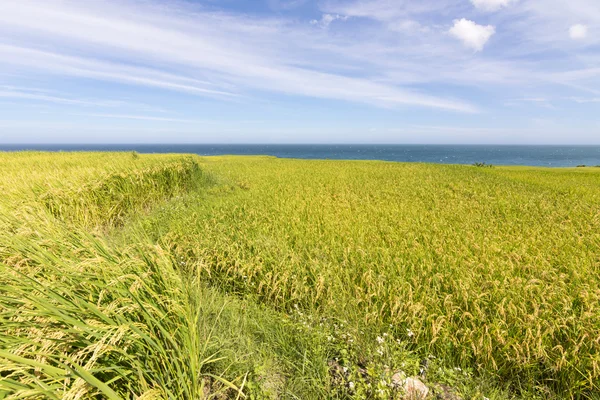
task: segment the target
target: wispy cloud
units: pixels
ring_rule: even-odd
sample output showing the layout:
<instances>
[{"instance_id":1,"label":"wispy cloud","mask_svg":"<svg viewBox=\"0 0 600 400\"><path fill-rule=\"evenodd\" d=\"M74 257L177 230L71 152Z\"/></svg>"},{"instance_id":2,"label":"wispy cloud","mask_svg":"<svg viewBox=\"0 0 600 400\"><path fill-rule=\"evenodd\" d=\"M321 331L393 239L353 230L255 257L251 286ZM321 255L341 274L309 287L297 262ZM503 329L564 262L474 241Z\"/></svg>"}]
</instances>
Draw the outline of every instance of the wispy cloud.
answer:
<instances>
[{"instance_id":1,"label":"wispy cloud","mask_svg":"<svg viewBox=\"0 0 600 400\"><path fill-rule=\"evenodd\" d=\"M479 9L485 11L496 11L508 6L512 3L515 3L519 0L471 0L474 6Z\"/></svg>"},{"instance_id":2,"label":"wispy cloud","mask_svg":"<svg viewBox=\"0 0 600 400\"><path fill-rule=\"evenodd\" d=\"M471 112L478 108L466 100L458 100L410 87L418 83L437 82L465 85L500 84L542 81L540 76L553 71L538 71L535 65L487 57L483 59L457 53L444 33L448 31L472 49L480 52L493 35L504 35L503 27L495 27L464 18L452 22L450 12L467 12L462 2L454 0L412 2L405 0L357 0L346 2L332 0L321 3L325 14L316 24L327 27L332 21L349 17L365 18L382 22L389 33L364 26L362 37L341 36L336 32L316 32L291 20L212 12L190 6L170 7L150 2L142 6L129 0L118 2L59 0L24 0L0 3L0 35L6 34L5 44L0 44L0 55L4 65L41 72L164 89L224 100L237 99L257 91L364 103L386 108L410 105ZM554 17L530 0L523 0L510 10L538 21ZM428 15L441 10L448 11L447 21L433 20ZM402 40L403 34L413 36L411 43ZM334 64L351 66L352 71L335 67ZM443 71L435 66L441 61L445 64ZM577 14L581 14L579 6L571 5ZM588 4L591 0L574 0ZM23 35L7 34L20 31Z\"/></svg>"},{"instance_id":3,"label":"wispy cloud","mask_svg":"<svg viewBox=\"0 0 600 400\"><path fill-rule=\"evenodd\" d=\"M172 9L161 7L134 7L129 3L101 2L92 0L84 2L49 0L45 1L25 0L21 2L5 2L0 5L0 20L4 30L28 32L24 36L35 39L0 46L0 55L4 62L26 68L61 74L183 91L200 95L229 97L255 90L295 95L365 103L383 107L392 107L412 105L466 112L473 112L476 108L464 101L450 100L441 97L391 85L383 85L374 80L318 70L318 62L310 68L296 67L294 58L287 60L281 56L290 44L298 49L298 54L314 61L317 54L309 48L299 46L286 22L260 20L202 11L188 12L185 16ZM43 50L50 47L62 49L60 53ZM286 37L294 40L286 42Z\"/></svg>"},{"instance_id":4,"label":"wispy cloud","mask_svg":"<svg viewBox=\"0 0 600 400\"><path fill-rule=\"evenodd\" d=\"M145 121L166 122L170 122L192 124L214 124L214 121L200 120L185 119L164 117L158 117L150 115L138 115L116 114L94 113L79 113L71 115L77 116L81 116L97 118L120 119L138 120Z\"/></svg>"},{"instance_id":5,"label":"wispy cloud","mask_svg":"<svg viewBox=\"0 0 600 400\"><path fill-rule=\"evenodd\" d=\"M503 111L502 121L513 121L525 109L543 112L539 106L554 104L556 117L570 118L568 108L592 107L600 93L600 9L596 0L266 0L253 12L251 3L207 1L123 0L24 0L0 2L0 86L0 97L14 103L52 104L77 111L84 107L93 111L87 115L114 121L131 120L185 124L195 120L212 119L215 112L223 119L243 120L251 118L283 120L282 114L306 111L302 123L311 118L327 119L331 126L341 126L346 120L375 119L391 122L400 118L428 120L477 121L494 125ZM155 117L150 107L171 112ZM509 108L502 105L516 102L524 106ZM549 102L523 100L545 97ZM131 94L135 99L118 100Z\"/></svg>"},{"instance_id":6,"label":"wispy cloud","mask_svg":"<svg viewBox=\"0 0 600 400\"><path fill-rule=\"evenodd\" d=\"M100 108L132 107L141 108L152 108L154 112L156 109L147 105L137 103L133 103L121 100L107 100L93 99L71 98L53 94L41 89L31 88L22 88L11 86L6 86L0 85L0 98L34 101L37 102L61 104L65 105Z\"/></svg>"},{"instance_id":7,"label":"wispy cloud","mask_svg":"<svg viewBox=\"0 0 600 400\"><path fill-rule=\"evenodd\" d=\"M409 16L421 15L436 12L442 12L446 9L451 8L460 3L460 0L423 0L419 1L405 0L352 0L348 1L342 0L325 0L322 4L322 9L331 12L356 17L361 17L373 19L381 21L388 21Z\"/></svg>"},{"instance_id":8,"label":"wispy cloud","mask_svg":"<svg viewBox=\"0 0 600 400\"><path fill-rule=\"evenodd\" d=\"M568 100L570 100L580 104L595 103L600 103L600 97L587 98L577 97L569 97Z\"/></svg>"},{"instance_id":9,"label":"wispy cloud","mask_svg":"<svg viewBox=\"0 0 600 400\"><path fill-rule=\"evenodd\" d=\"M578 38L585 37L589 39L580 44L591 47L600 44L600 9L597 0L546 0L542 1L534 0L521 0L507 10L510 20L508 20L505 28L518 36L521 42L527 45L535 45L538 51L548 49L559 49L572 54L576 49L572 38L573 34Z\"/></svg>"},{"instance_id":10,"label":"wispy cloud","mask_svg":"<svg viewBox=\"0 0 600 400\"><path fill-rule=\"evenodd\" d=\"M338 14L323 14L320 20L313 19L310 22L311 25L317 25L323 28L327 28L333 22L337 20L346 21L350 17L346 16L342 16Z\"/></svg>"},{"instance_id":11,"label":"wispy cloud","mask_svg":"<svg viewBox=\"0 0 600 400\"><path fill-rule=\"evenodd\" d=\"M5 64L40 72L124 83L134 85L147 86L208 96L227 97L237 96L237 94L223 90L216 90L210 82L158 70L152 68L138 67L123 63L100 61L95 58L74 56L40 50L32 48L0 44L0 54Z\"/></svg>"}]
</instances>

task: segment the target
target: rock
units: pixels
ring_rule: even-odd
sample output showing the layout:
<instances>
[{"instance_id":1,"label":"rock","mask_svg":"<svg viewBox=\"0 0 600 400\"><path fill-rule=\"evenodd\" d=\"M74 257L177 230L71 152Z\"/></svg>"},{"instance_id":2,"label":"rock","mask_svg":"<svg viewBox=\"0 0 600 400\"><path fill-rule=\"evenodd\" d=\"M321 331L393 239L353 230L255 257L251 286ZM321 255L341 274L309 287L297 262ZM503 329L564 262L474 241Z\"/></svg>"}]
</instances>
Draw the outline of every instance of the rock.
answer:
<instances>
[{"instance_id":1,"label":"rock","mask_svg":"<svg viewBox=\"0 0 600 400\"><path fill-rule=\"evenodd\" d=\"M404 383L404 389L407 400L418 400L425 399L429 392L429 388L422 382L421 382L419 378L415 377L411 377L406 379Z\"/></svg>"},{"instance_id":2,"label":"rock","mask_svg":"<svg viewBox=\"0 0 600 400\"><path fill-rule=\"evenodd\" d=\"M417 377L411 377L407 378L403 371L399 371L392 376L391 380L394 387L399 388L404 394L404 400L422 400L426 398L429 393L429 388Z\"/></svg>"},{"instance_id":3,"label":"rock","mask_svg":"<svg viewBox=\"0 0 600 400\"><path fill-rule=\"evenodd\" d=\"M403 386L404 382L406 379L406 374L402 371L397 371L391 378L392 385L397 388L399 388Z\"/></svg>"}]
</instances>

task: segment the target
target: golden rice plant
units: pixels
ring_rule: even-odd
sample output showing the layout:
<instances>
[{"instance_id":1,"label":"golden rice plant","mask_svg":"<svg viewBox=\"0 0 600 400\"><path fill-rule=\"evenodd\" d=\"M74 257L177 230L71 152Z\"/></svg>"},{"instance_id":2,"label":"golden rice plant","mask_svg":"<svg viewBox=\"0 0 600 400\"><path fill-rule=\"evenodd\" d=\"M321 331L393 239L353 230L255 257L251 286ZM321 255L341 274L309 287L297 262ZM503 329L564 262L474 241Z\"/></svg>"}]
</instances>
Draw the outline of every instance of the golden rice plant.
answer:
<instances>
[{"instance_id":1,"label":"golden rice plant","mask_svg":"<svg viewBox=\"0 0 600 400\"><path fill-rule=\"evenodd\" d=\"M403 364L401 360L367 359L370 353L362 348L385 333L398 341L398 347L424 358L433 357L448 368L472 369L501 388L508 384L513 397L552 398L594 398L600 391L600 211L600 172L593 169L510 168L368 162L284 160L268 157L186 157L170 155L15 153L0 156L0 264L0 396L66 398L96 397L201 398L219 391L234 398L248 392L243 386L258 384L229 376L209 330L200 324L201 285L210 284L224 292L260 302L263 306L311 321L342 321L352 332L358 362ZM288 354L294 354L292 343L279 329L259 337L286 337ZM314 348L327 347L327 343L313 342Z\"/></svg>"},{"instance_id":2,"label":"golden rice plant","mask_svg":"<svg viewBox=\"0 0 600 400\"><path fill-rule=\"evenodd\" d=\"M490 169L461 166L365 162L282 160L264 157L217 157L204 160L201 166L219 177L222 185L212 190L212 195L171 214L168 209L156 216L161 227L159 243L198 266L207 280L231 292L254 295L274 308L291 311L298 304L309 314L340 317L384 331L393 326L394 335L412 344L412 348L423 355L434 355L450 365L475 368L482 374L490 374L500 381L510 382L514 390L570 397L589 397L600 391L600 256L600 215L598 209L600 173L594 170L495 167Z\"/></svg>"},{"instance_id":3,"label":"golden rice plant","mask_svg":"<svg viewBox=\"0 0 600 400\"><path fill-rule=\"evenodd\" d=\"M162 399L177 398L210 398L223 393L233 396L243 396L234 383L225 380L214 366L220 359L218 345L199 323L201 294L200 283L183 275L170 256L156 247L143 245L143 238L120 250L89 233L88 227L115 221L159 201L181 194L206 183L196 162L188 158L167 159L163 157L138 164L146 156L127 159L115 154L116 163L107 166L103 157L22 153L1 156L0 169L4 170L3 183L11 187L10 194L2 198L0 208L0 384L0 398L53 398L58 399L103 398L117 399L128 398ZM41 160L60 165L60 170L49 170ZM65 180L69 169L71 181ZM49 191L40 195L42 189Z\"/></svg>"}]
</instances>

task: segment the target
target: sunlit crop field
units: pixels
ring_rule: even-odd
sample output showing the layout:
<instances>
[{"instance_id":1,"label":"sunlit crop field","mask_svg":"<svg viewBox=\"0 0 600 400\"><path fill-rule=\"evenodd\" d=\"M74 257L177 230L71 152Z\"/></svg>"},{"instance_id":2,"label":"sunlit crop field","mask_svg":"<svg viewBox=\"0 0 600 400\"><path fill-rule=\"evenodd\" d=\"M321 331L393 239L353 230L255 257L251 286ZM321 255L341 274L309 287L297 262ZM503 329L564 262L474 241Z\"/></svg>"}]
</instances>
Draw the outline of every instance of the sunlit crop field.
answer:
<instances>
[{"instance_id":1,"label":"sunlit crop field","mask_svg":"<svg viewBox=\"0 0 600 400\"><path fill-rule=\"evenodd\" d=\"M270 157L198 157L176 155L0 153L0 273L0 399L30 395L52 398L129 398L137 396L148 398L397 398L388 381L392 372L421 373L425 381L452 385L465 398L595 398L600 389L600 168L552 169L409 164L367 161L317 161L277 159ZM331 360L349 371L341 384L331 377Z\"/></svg>"},{"instance_id":2,"label":"sunlit crop field","mask_svg":"<svg viewBox=\"0 0 600 400\"><path fill-rule=\"evenodd\" d=\"M600 169L477 168L470 166L454 166L368 162L282 160L272 158L207 158L202 166L233 187L231 194L221 192L192 206L190 217L172 221L163 242L192 262L200 262L206 278L225 286L227 290L256 294L269 305L291 311L296 304L310 314L342 317L355 325L374 327L412 343L416 352L433 355L455 365L488 371L502 380L549 392L588 393L600 390Z\"/></svg>"}]
</instances>

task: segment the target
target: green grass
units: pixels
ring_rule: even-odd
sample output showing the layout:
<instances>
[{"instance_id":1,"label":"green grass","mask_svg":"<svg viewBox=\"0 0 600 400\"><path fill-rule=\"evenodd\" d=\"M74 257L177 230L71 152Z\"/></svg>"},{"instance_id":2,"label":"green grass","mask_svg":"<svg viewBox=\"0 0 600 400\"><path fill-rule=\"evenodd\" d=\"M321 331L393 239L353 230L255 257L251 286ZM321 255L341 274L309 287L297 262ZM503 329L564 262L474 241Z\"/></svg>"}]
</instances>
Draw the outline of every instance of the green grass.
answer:
<instances>
[{"instance_id":1,"label":"green grass","mask_svg":"<svg viewBox=\"0 0 600 400\"><path fill-rule=\"evenodd\" d=\"M0 187L6 194L0 202L0 286L0 374L0 396L52 393L58 398L105 396L163 398L241 397L256 398L387 398L397 395L388 384L397 369L415 375L427 359L426 382L433 387L437 382L450 385L465 398L597 398L600 391L600 212L600 170L456 166L378 162L285 160L268 157L210 157L133 155L20 153L0 155ZM336 377L335 365L348 371Z\"/></svg>"}]
</instances>

